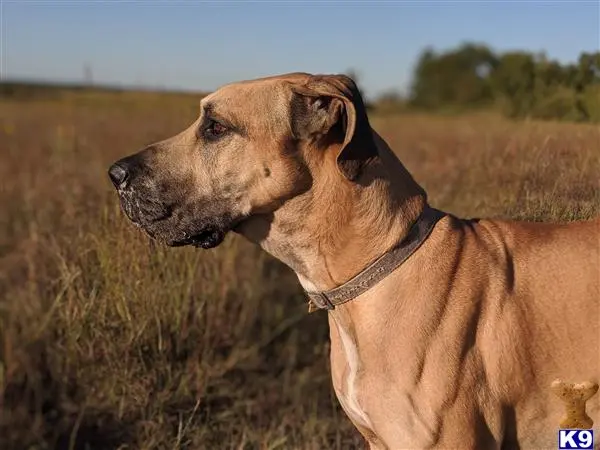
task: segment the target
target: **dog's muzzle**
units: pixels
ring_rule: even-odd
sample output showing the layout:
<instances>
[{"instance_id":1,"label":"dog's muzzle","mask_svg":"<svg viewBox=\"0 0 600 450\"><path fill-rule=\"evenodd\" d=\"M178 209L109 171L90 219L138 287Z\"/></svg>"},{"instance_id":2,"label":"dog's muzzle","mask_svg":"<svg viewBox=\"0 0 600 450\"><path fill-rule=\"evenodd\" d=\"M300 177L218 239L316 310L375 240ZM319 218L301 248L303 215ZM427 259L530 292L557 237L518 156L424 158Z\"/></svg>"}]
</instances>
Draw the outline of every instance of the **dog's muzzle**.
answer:
<instances>
[{"instance_id":1,"label":"dog's muzzle","mask_svg":"<svg viewBox=\"0 0 600 450\"><path fill-rule=\"evenodd\" d=\"M142 164L135 155L118 161L110 166L108 174L118 193L122 209L128 218L135 224L140 227L151 237L164 242L167 246L180 246L191 245L207 249L218 246L224 239L227 233L238 221L234 221L229 215L215 210L217 206L222 206L215 202L201 206L184 198L172 198L179 190L171 189L158 181L150 169Z\"/></svg>"},{"instance_id":2,"label":"dog's muzzle","mask_svg":"<svg viewBox=\"0 0 600 450\"><path fill-rule=\"evenodd\" d=\"M118 193L123 210L131 221L149 231L151 231L153 224L169 218L172 214L172 207L160 198L152 178L148 176L139 176L141 170L132 163L124 159L110 166L108 173L110 178Z\"/></svg>"}]
</instances>

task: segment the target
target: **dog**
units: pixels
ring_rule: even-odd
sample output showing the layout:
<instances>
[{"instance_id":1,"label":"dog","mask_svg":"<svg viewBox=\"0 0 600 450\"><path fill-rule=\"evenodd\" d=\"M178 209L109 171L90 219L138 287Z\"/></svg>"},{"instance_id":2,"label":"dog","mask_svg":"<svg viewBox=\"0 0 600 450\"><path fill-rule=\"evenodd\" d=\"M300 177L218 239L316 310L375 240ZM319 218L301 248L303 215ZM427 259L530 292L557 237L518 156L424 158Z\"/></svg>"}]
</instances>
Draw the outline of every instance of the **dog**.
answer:
<instances>
[{"instance_id":1,"label":"dog","mask_svg":"<svg viewBox=\"0 0 600 450\"><path fill-rule=\"evenodd\" d=\"M115 162L108 170L125 214L150 236L171 246L191 245L207 249L218 246L230 230L244 236L290 267L307 293L312 309L326 309L330 326L332 382L342 408L372 449L450 449L555 448L563 407L550 388L553 379L597 382L600 375L600 219L562 224L462 219L429 206L426 194L382 138L371 128L364 103L355 82L347 76L294 73L228 84L202 99L199 119L179 134ZM588 402L588 413L599 422L600 404L597 396Z\"/></svg>"}]
</instances>

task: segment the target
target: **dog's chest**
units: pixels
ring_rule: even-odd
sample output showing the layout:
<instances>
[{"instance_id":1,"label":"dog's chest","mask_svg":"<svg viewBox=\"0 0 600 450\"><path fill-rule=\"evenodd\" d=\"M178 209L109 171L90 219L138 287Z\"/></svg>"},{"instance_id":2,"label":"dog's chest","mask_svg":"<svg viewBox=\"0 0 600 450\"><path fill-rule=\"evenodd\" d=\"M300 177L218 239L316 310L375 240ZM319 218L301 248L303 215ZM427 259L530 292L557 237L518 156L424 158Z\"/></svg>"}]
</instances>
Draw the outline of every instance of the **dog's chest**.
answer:
<instances>
[{"instance_id":1,"label":"dog's chest","mask_svg":"<svg viewBox=\"0 0 600 450\"><path fill-rule=\"evenodd\" d=\"M330 322L331 330L331 375L337 398L345 413L368 442L371 449L376 450L393 448L396 442L420 442L410 426L411 421L409 416L413 408L408 399L401 409L394 408L391 416L387 410L386 400L382 402L389 392L389 387L383 379L377 369L377 363L373 367L371 359L365 359L364 350L356 340L351 329ZM401 440L397 441L395 434L400 434ZM394 430L390 435L389 427Z\"/></svg>"},{"instance_id":2,"label":"dog's chest","mask_svg":"<svg viewBox=\"0 0 600 450\"><path fill-rule=\"evenodd\" d=\"M336 394L344 410L353 422L362 428L367 429L374 433L371 421L366 411L361 403L364 393L361 388L361 378L363 367L363 363L360 358L357 344L348 331L341 325L336 323L336 338L332 339L332 377Z\"/></svg>"},{"instance_id":3,"label":"dog's chest","mask_svg":"<svg viewBox=\"0 0 600 450\"><path fill-rule=\"evenodd\" d=\"M390 380L395 379L384 373L384 368L380 366L378 356L365 349L365 344L355 339L351 330L335 320L330 321L331 331L331 374L336 395L344 411L356 427L369 442L370 448L377 449L407 447L417 442L425 448L435 440L435 427L428 423L423 423L418 419L424 415L415 410L421 405L419 400L412 397L409 391L402 389L402 382L390 384Z\"/></svg>"}]
</instances>

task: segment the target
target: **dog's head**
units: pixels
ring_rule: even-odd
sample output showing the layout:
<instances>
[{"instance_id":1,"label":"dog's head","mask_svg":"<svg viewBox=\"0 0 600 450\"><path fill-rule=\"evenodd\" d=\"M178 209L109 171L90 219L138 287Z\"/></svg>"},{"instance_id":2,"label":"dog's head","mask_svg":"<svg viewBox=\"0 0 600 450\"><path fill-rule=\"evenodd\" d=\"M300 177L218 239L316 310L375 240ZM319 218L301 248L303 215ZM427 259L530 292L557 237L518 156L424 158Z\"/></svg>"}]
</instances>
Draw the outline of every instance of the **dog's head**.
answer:
<instances>
[{"instance_id":1,"label":"dog's head","mask_svg":"<svg viewBox=\"0 0 600 450\"><path fill-rule=\"evenodd\" d=\"M337 177L342 183L357 183L364 168L377 154L362 98L354 82L344 75L313 75L297 73L226 85L202 100L200 116L191 126L176 136L150 146L135 154L119 160L110 167L109 175L118 192L123 210L132 221L143 228L148 234L172 246L191 244L205 248L215 247L221 242L227 232L254 215L272 213L290 199L309 191L318 179Z\"/></svg>"}]
</instances>

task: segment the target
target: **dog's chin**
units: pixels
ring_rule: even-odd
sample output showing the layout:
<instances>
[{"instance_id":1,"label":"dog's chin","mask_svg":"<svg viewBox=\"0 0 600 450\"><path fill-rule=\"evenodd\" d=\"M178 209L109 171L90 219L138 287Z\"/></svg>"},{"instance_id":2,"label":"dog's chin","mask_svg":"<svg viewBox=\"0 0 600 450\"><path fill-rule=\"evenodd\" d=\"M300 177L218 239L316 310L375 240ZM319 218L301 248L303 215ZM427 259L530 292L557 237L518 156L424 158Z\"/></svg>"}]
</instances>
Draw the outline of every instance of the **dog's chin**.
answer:
<instances>
[{"instance_id":1,"label":"dog's chin","mask_svg":"<svg viewBox=\"0 0 600 450\"><path fill-rule=\"evenodd\" d=\"M215 248L223 242L227 232L226 230L215 228L206 228L206 229L197 234L192 235L181 239L167 241L167 245L173 247L177 247L190 245L196 247L206 249Z\"/></svg>"},{"instance_id":2,"label":"dog's chin","mask_svg":"<svg viewBox=\"0 0 600 450\"><path fill-rule=\"evenodd\" d=\"M144 231L153 239L170 247L192 246L205 249L215 248L223 242L227 233L240 223L242 219L234 220L227 214L218 214L205 219L189 220L183 223L174 219L174 215L171 209L164 208L156 211L147 208L142 212L133 209L128 202L122 202L123 209L130 220ZM168 212L163 214L163 209Z\"/></svg>"}]
</instances>

